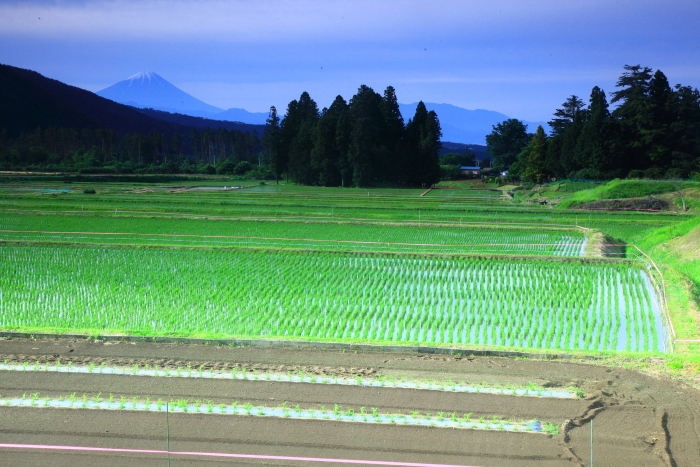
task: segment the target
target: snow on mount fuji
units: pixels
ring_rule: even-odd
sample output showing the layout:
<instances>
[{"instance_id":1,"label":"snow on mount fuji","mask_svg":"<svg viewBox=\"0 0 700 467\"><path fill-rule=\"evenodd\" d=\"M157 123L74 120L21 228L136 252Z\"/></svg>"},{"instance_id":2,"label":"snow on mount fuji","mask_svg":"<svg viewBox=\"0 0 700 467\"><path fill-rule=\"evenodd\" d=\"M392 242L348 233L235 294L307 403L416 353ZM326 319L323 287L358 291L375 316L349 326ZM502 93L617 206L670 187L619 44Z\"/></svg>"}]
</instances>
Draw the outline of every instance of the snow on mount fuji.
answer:
<instances>
[{"instance_id":1,"label":"snow on mount fuji","mask_svg":"<svg viewBox=\"0 0 700 467\"><path fill-rule=\"evenodd\" d=\"M119 103L142 108L152 108L165 111L189 114L193 112L203 112L213 114L222 112L224 110L201 101L181 90L154 72L140 72L128 78L98 92L95 94Z\"/></svg>"}]
</instances>

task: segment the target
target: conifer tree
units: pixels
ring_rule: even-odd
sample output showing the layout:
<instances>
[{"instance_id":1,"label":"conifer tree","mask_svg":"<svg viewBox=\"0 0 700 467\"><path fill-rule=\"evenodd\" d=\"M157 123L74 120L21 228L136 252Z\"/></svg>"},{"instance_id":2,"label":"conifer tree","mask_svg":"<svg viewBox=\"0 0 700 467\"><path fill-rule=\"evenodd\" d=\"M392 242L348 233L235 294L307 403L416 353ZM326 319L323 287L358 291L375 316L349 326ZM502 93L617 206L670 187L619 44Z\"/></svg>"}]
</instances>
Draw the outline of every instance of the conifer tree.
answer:
<instances>
[{"instance_id":1,"label":"conifer tree","mask_svg":"<svg viewBox=\"0 0 700 467\"><path fill-rule=\"evenodd\" d=\"M280 120L275 106L271 106L265 128L263 139L263 143L268 148L270 156L270 163L275 176L275 180L278 185L279 182L279 176L286 171L285 162L281 156L282 152L281 145L281 135Z\"/></svg>"},{"instance_id":2,"label":"conifer tree","mask_svg":"<svg viewBox=\"0 0 700 467\"><path fill-rule=\"evenodd\" d=\"M524 158L521 162L523 169L523 178L528 181L539 183L543 181L545 177L545 161L547 149L547 137L541 125L539 125L533 137L525 151L523 151Z\"/></svg>"},{"instance_id":3,"label":"conifer tree","mask_svg":"<svg viewBox=\"0 0 700 467\"><path fill-rule=\"evenodd\" d=\"M587 114L588 120L582 125L580 134L577 139L575 150L576 158L579 162L579 166L600 173L596 178L601 178L604 171L608 171L616 167L611 146L612 136L612 124L605 92L596 86L592 90Z\"/></svg>"}]
</instances>

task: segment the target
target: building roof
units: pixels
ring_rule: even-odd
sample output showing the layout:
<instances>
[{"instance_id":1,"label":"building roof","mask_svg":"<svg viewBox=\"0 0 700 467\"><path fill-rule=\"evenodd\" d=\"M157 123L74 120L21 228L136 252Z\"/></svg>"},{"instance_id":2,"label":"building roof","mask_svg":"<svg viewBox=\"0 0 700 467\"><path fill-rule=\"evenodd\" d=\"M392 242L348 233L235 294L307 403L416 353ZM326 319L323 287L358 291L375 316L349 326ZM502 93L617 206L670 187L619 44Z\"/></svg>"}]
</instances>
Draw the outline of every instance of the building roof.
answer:
<instances>
[{"instance_id":1,"label":"building roof","mask_svg":"<svg viewBox=\"0 0 700 467\"><path fill-rule=\"evenodd\" d=\"M481 168L482 167L468 166L462 166L461 165L460 170L480 170Z\"/></svg>"}]
</instances>

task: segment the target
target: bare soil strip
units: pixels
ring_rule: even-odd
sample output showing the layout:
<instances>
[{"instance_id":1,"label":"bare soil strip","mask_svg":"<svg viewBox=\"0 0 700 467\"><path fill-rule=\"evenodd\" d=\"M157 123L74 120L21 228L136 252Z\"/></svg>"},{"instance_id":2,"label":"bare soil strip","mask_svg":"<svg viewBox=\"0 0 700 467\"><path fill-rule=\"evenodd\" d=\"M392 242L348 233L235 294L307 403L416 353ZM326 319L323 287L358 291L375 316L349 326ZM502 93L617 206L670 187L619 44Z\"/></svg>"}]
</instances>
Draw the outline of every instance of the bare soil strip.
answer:
<instances>
[{"instance_id":1,"label":"bare soil strip","mask_svg":"<svg viewBox=\"0 0 700 467\"><path fill-rule=\"evenodd\" d=\"M559 435L381 425L366 425L320 420L301 420L246 417L223 417L212 414L171 414L171 449L181 451L230 452L294 456L363 459L498 467L523 466L589 466L590 421L594 419L595 466L700 466L700 392L679 382L658 379L629 370L573 363L484 357L463 357L372 352L358 353L313 350L242 348L135 343L106 343L85 341L12 339L0 341L0 354L103 359L110 363L141 364L146 360L181 366L180 362L205 362L213 367L223 365L318 368L318 374L351 374L364 371L411 378L522 384L530 381L548 387L580 386L589 396L585 399L545 399L486 394L470 394L373 387L309 385L283 382L136 377L115 375L20 372L0 372L0 395L39 392L46 396L103 392L133 396L212 400L227 403L236 400L261 405L282 401L308 408L337 404L347 408L376 407L385 412L457 412L561 422L562 429ZM74 445L139 449L163 449L165 442L165 420L163 414L72 409L2 407L0 411L0 443ZM14 466L163 465L164 460L133 455L19 452L0 449L0 458ZM236 465L309 465L296 462L249 461ZM175 466L213 464L220 461L177 459Z\"/></svg>"}]
</instances>

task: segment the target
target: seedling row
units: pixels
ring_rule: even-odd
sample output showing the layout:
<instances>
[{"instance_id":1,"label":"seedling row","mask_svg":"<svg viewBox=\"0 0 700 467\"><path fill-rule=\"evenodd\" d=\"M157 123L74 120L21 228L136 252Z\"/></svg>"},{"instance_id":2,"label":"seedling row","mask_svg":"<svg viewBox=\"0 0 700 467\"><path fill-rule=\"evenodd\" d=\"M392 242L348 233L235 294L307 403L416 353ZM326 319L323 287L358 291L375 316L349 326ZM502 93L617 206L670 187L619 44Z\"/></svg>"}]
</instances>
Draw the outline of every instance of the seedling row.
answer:
<instances>
[{"instance_id":1,"label":"seedling row","mask_svg":"<svg viewBox=\"0 0 700 467\"><path fill-rule=\"evenodd\" d=\"M41 397L38 392L18 398L0 398L0 406L69 408L147 411L185 413L200 413L312 419L367 423L394 424L412 426L423 426L513 431L540 432L553 430L556 426L549 424L545 427L539 420L525 421L506 420L495 415L489 418L481 417L475 420L470 419L473 413L460 415L442 412L422 414L416 410L409 415L380 413L378 409L361 407L357 412L353 409L343 409L337 403L331 410L322 405L319 410L302 409L298 405L294 408L284 405L276 407L260 407L249 403L241 405L237 401L230 405L224 404L215 404L209 401L183 399L166 401L159 399L153 401L149 398L135 397L115 397L111 394L103 398L101 393L93 396L85 395L78 397L75 393L56 399L49 397Z\"/></svg>"},{"instance_id":2,"label":"seedling row","mask_svg":"<svg viewBox=\"0 0 700 467\"><path fill-rule=\"evenodd\" d=\"M508 384L503 387L491 387L484 385L471 385L451 382L441 384L430 382L422 382L399 380L391 377L370 379L359 377L353 378L331 377L299 374L279 374L269 373L259 374L233 370L227 373L222 372L206 371L202 368L179 368L175 370L141 368L137 365L131 368L109 367L105 365L76 366L55 364L49 365L25 362L24 364L0 364L0 370L10 371L103 374L137 376L168 377L241 380L254 381L269 381L337 385L348 385L395 388L404 388L474 393L565 398L582 397L581 389L558 390L546 389L533 384L524 387Z\"/></svg>"}]
</instances>

